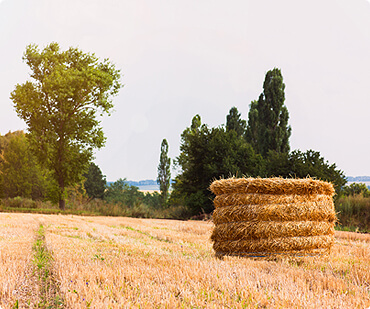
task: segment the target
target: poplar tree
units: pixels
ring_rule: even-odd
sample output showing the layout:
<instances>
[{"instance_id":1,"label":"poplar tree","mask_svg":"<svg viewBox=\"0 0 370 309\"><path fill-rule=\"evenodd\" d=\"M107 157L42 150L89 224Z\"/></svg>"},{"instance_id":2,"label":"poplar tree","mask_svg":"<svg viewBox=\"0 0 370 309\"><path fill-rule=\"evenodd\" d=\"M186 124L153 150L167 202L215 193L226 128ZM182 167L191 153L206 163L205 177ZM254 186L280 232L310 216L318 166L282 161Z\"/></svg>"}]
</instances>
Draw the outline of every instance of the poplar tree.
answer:
<instances>
[{"instance_id":1,"label":"poplar tree","mask_svg":"<svg viewBox=\"0 0 370 309\"><path fill-rule=\"evenodd\" d=\"M171 160L168 156L168 150L169 148L168 143L166 139L163 139L161 145L160 161L158 167L158 175L157 182L160 186L162 205L163 206L165 205L168 199L170 185L171 179L171 175L170 168Z\"/></svg>"},{"instance_id":2,"label":"poplar tree","mask_svg":"<svg viewBox=\"0 0 370 309\"><path fill-rule=\"evenodd\" d=\"M253 101L250 106L246 136L247 141L251 144L258 153L265 157L270 150L280 153L289 153L290 148L289 143L289 138L291 134L291 128L288 124L289 116L288 108L284 105L285 97L285 86L280 69L275 68L267 72L263 86L263 92L259 97L258 101Z\"/></svg>"},{"instance_id":3,"label":"poplar tree","mask_svg":"<svg viewBox=\"0 0 370 309\"><path fill-rule=\"evenodd\" d=\"M246 121L242 119L241 120L241 115L236 107L232 107L229 112L229 113L226 118L226 131L229 132L232 130L236 131L237 136L242 136L245 134L246 126Z\"/></svg>"}]
</instances>

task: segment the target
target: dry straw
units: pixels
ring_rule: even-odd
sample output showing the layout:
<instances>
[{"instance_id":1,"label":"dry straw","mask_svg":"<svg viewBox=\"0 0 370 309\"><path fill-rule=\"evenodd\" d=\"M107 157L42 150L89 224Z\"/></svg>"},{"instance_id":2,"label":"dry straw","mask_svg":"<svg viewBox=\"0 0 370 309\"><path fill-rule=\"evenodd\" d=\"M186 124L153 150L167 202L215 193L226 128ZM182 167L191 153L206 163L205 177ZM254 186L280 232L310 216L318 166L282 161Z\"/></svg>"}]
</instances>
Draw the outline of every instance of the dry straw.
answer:
<instances>
[{"instance_id":1,"label":"dry straw","mask_svg":"<svg viewBox=\"0 0 370 309\"><path fill-rule=\"evenodd\" d=\"M334 187L329 183L309 178L305 179L261 178L232 178L214 181L210 188L216 195L214 202L215 208L213 219L215 226L211 238L216 256L231 255L244 255L271 256L271 254L320 254L329 252L334 240L334 226L336 218L332 197L334 193Z\"/></svg>"}]
</instances>

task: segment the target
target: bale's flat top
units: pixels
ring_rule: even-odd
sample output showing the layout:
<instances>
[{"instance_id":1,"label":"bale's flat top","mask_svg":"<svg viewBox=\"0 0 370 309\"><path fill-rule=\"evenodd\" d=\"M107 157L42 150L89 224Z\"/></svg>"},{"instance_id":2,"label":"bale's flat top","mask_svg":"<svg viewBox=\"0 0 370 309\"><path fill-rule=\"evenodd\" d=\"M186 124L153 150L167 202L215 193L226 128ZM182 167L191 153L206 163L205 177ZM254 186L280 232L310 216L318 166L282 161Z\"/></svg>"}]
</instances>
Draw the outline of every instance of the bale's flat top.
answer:
<instances>
[{"instance_id":1,"label":"bale's flat top","mask_svg":"<svg viewBox=\"0 0 370 309\"><path fill-rule=\"evenodd\" d=\"M272 194L286 194L309 195L315 194L334 195L334 186L330 183L318 180L314 180L310 178L302 179L265 178L231 178L227 179L215 180L211 185L210 188L213 193L217 195L235 193L249 193Z\"/></svg>"}]
</instances>

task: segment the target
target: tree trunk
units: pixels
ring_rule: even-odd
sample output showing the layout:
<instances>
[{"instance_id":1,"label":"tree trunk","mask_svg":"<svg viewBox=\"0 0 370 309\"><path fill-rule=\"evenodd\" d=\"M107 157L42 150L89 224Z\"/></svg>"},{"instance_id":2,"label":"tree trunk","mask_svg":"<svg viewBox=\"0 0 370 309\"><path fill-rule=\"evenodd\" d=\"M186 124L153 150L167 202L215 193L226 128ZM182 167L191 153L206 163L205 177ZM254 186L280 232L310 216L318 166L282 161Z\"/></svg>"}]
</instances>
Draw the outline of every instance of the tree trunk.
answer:
<instances>
[{"instance_id":1,"label":"tree trunk","mask_svg":"<svg viewBox=\"0 0 370 309\"><path fill-rule=\"evenodd\" d=\"M59 206L60 210L63 210L64 212L65 208L65 200L64 199L60 199L59 202Z\"/></svg>"}]
</instances>

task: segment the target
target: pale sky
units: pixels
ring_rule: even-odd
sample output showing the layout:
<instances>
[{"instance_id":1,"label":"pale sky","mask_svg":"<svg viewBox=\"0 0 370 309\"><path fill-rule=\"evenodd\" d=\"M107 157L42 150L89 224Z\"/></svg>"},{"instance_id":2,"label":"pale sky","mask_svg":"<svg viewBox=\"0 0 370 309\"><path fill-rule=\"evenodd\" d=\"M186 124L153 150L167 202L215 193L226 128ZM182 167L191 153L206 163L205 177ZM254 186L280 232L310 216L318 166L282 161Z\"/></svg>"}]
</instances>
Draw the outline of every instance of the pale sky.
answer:
<instances>
[{"instance_id":1,"label":"pale sky","mask_svg":"<svg viewBox=\"0 0 370 309\"><path fill-rule=\"evenodd\" d=\"M102 59L107 57L122 71L124 87L114 99L115 111L111 117L105 117L102 123L107 139L106 148L96 152L96 162L110 181L125 177L130 180L156 179L162 138L168 139L172 160L179 154L180 136L195 114L200 114L203 123L213 126L224 124L230 107L236 106L247 120L250 101L258 99L266 72L276 66L281 69L286 87L286 105L289 111L292 130L291 149L319 151L330 163L334 163L349 176L370 175L370 3L366 0L318 0L308 1L286 0L134 0L0 0L0 134L27 128L16 115L9 96L16 83L23 83L28 77L29 69L21 59L26 46L36 42L41 48L53 41L57 42L65 49L71 46L79 48L86 52L93 52Z\"/></svg>"}]
</instances>

